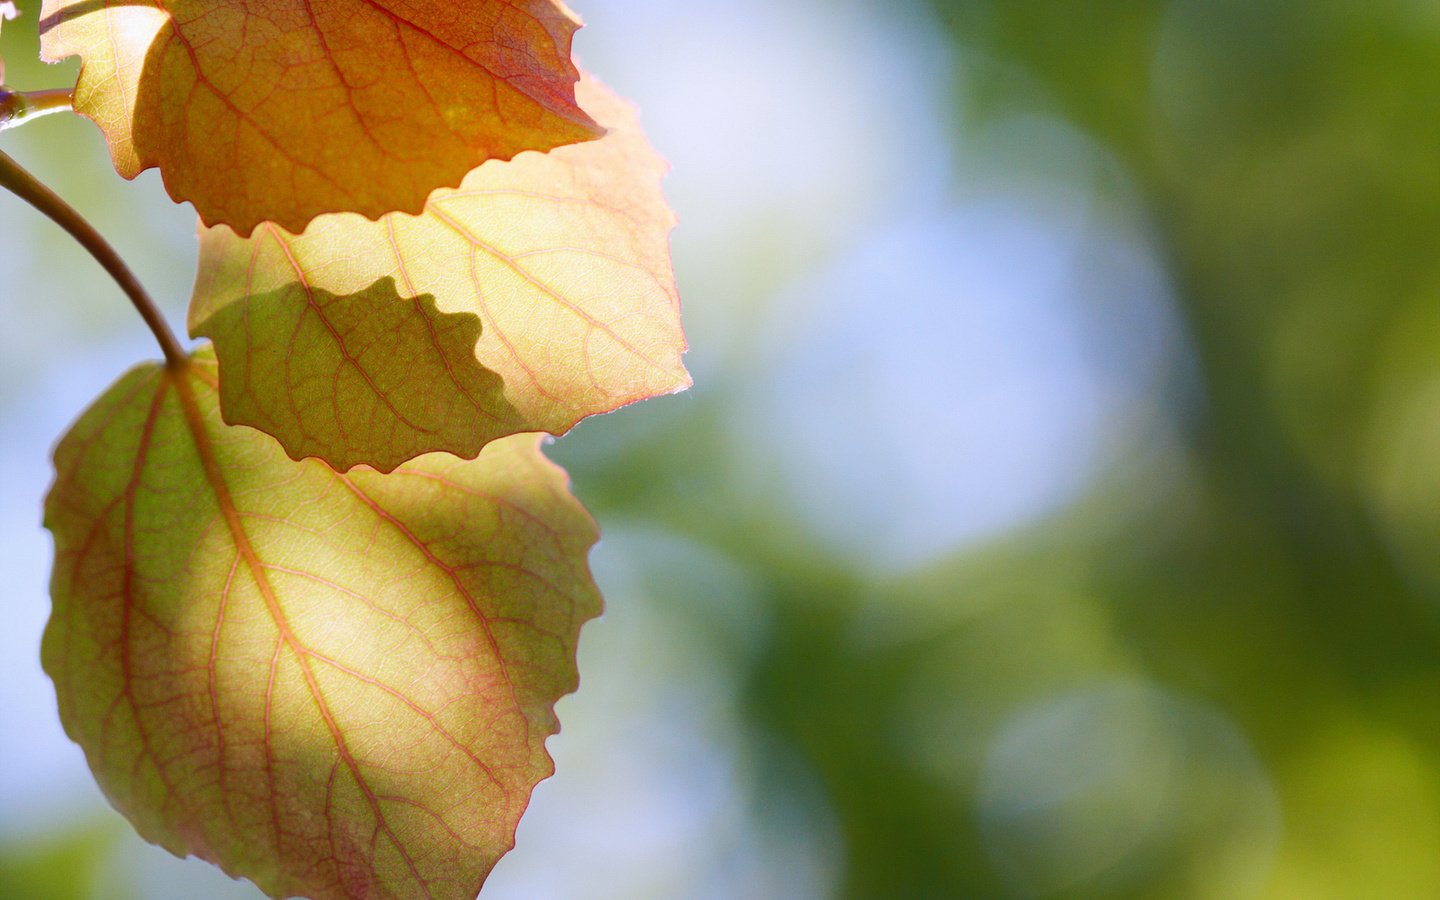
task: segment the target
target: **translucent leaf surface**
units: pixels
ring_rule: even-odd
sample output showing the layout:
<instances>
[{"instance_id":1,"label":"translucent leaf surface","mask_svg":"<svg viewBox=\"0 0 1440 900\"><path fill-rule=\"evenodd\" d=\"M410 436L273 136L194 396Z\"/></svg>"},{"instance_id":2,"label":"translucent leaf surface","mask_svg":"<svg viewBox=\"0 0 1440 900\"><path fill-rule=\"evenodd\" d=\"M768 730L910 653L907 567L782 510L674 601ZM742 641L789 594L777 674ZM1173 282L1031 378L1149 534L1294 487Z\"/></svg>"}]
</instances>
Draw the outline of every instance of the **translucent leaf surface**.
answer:
<instances>
[{"instance_id":1,"label":"translucent leaf surface","mask_svg":"<svg viewBox=\"0 0 1440 900\"><path fill-rule=\"evenodd\" d=\"M355 294L343 298L299 283L224 306L207 321L203 334L215 341L223 373L221 401L227 422L254 426L276 436L294 457L319 456L341 471L363 462L384 472L424 452L442 449L470 459L491 439L526 430L503 394L501 378L480 365L473 352L481 329L475 314L440 314L429 295L402 300L388 277Z\"/></svg>"},{"instance_id":2,"label":"translucent leaf surface","mask_svg":"<svg viewBox=\"0 0 1440 900\"><path fill-rule=\"evenodd\" d=\"M560 0L123 0L45 0L41 13L42 55L51 62L79 54L83 62L75 97L77 110L94 119L106 133L117 170L127 178L157 165L173 198L193 202L205 223L225 222L246 235L263 220L298 231L321 212L353 211L374 218L395 210L418 211L433 189L455 184L480 162L594 138L599 131L574 102L570 44L579 22Z\"/></svg>"},{"instance_id":3,"label":"translucent leaf surface","mask_svg":"<svg viewBox=\"0 0 1440 900\"><path fill-rule=\"evenodd\" d=\"M557 729L552 704L577 685L574 658L578 628L600 608L585 562L594 526L566 489L563 473L540 457L536 435L494 442L476 461L426 456L388 475L363 470L344 476L317 462L294 463L264 434L219 422L213 360L203 354L180 375L150 364L132 371L87 411L56 449L57 479L47 501L45 522L55 535L54 612L43 641L42 661L55 682L63 725L84 750L103 790L144 836L178 854L194 853L253 880L273 896L471 899L507 848L534 784L553 770L543 740Z\"/></svg>"},{"instance_id":4,"label":"translucent leaf surface","mask_svg":"<svg viewBox=\"0 0 1440 900\"><path fill-rule=\"evenodd\" d=\"M659 188L666 166L644 139L632 108L588 78L576 90L584 105L611 133L597 141L481 166L458 189L436 192L421 216L392 215L373 223L353 214L320 217L299 237L267 224L246 240L224 226L201 230L201 267L189 316L191 334L209 336L219 345L224 377L229 380L236 337L219 323L241 317L254 321L293 315L273 298L323 291L343 298L369 290L378 280L390 278L401 297L433 296L437 313L477 315L482 326L474 352L460 352L458 343L420 347L423 363L400 354L388 364L429 372L478 364L503 378L505 399L518 416L515 430L563 433L581 418L690 384L680 357L685 348L667 238L675 222ZM341 468L358 457L338 456L294 441L291 428L273 431L293 456L314 452ZM278 380L271 389L253 389L250 398L257 410L283 410L291 399ZM284 348L300 366L313 355L333 357L335 340L319 340ZM403 443L372 445L371 465L387 465L407 452ZM276 352L251 336L243 353ZM465 455L470 447L447 443L444 448ZM317 433L320 423L301 422L297 427ZM226 393L226 416L239 416ZM476 426L495 431L499 423L489 420ZM259 415L242 419L267 428ZM287 332L264 327L278 339Z\"/></svg>"}]
</instances>

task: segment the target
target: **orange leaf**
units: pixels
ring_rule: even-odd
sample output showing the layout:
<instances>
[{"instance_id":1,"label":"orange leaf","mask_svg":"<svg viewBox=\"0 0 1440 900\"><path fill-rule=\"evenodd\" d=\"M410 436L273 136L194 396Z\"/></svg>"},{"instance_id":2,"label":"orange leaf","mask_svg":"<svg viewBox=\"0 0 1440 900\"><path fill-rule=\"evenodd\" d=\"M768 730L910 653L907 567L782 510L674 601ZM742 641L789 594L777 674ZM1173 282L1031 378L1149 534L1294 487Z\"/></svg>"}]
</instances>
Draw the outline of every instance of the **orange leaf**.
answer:
<instances>
[{"instance_id":1,"label":"orange leaf","mask_svg":"<svg viewBox=\"0 0 1440 900\"><path fill-rule=\"evenodd\" d=\"M560 0L238 0L224 4L198 0L45 0L41 21L42 55L52 63L77 53L84 61L76 91L76 107L105 130L117 170L127 178L158 165L172 198L193 203L205 223L227 223L244 235L266 220L297 232L322 212L352 211L373 219L395 210L416 212L434 188L455 184L478 163L594 138L599 130L574 102L570 43L579 22Z\"/></svg>"},{"instance_id":2,"label":"orange leaf","mask_svg":"<svg viewBox=\"0 0 1440 900\"><path fill-rule=\"evenodd\" d=\"M179 855L198 854L275 896L472 899L498 858L513 845L515 827L536 782L554 771L543 741L558 728L552 705L576 686L575 651L579 628L601 608L584 557L596 538L592 522L566 490L563 473L541 457L535 435L496 441L475 461L428 455L386 476L363 470L344 476L317 462L292 463L271 439L251 429L224 426L218 418L214 360L204 351L181 372L145 365L131 372L90 408L60 443L45 517L56 543L52 616L41 647L67 732L82 746L103 790L144 836Z\"/></svg>"},{"instance_id":3,"label":"orange leaf","mask_svg":"<svg viewBox=\"0 0 1440 900\"><path fill-rule=\"evenodd\" d=\"M359 460L384 469L406 458L408 443L387 438L399 419L413 419L435 374L478 364L504 379L504 399L517 416L509 422L468 412L469 435L465 441L430 442L427 447L469 456L479 442L510 430L564 433L581 418L690 384L680 357L685 349L667 237L675 222L659 188L666 166L648 144L629 105L588 78L576 90L588 111L612 130L601 140L480 166L457 189L434 193L421 216L390 215L375 223L354 215L321 216L299 237L268 225L246 240L223 227L202 230L200 272L189 316L191 334L213 338L219 348L224 380L248 367L236 360L256 352L308 371L335 370L327 360L356 356L341 328L310 341L288 341L289 326L277 327L270 320L292 316L275 297L356 296L391 277L402 298L433 296L434 314L478 316L482 330L473 349L395 338L407 350L376 359L397 389L377 405L370 387L337 378L330 382L346 403L347 382L378 416L366 432L372 442L365 453L350 453L359 441L301 441L302 433L323 434L326 407L308 404L320 418L290 414L294 395L280 382L249 385L245 410L227 388L222 397L226 419L272 432L293 456L316 454L340 469ZM226 322L259 322L242 343ZM384 320L387 309L375 306L373 315ZM364 304L352 304L351 313L363 314Z\"/></svg>"}]
</instances>

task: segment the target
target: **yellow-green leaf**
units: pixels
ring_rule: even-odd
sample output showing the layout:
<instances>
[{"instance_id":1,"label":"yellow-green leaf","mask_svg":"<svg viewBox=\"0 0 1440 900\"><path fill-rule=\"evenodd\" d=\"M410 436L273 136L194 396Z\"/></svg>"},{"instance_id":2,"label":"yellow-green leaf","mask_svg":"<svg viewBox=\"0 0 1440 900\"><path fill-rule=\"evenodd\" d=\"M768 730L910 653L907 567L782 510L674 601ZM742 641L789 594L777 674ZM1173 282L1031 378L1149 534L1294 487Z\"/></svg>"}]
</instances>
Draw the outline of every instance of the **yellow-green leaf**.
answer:
<instances>
[{"instance_id":1,"label":"yellow-green leaf","mask_svg":"<svg viewBox=\"0 0 1440 900\"><path fill-rule=\"evenodd\" d=\"M645 140L632 107L587 78L576 91L588 111L611 131L601 140L480 166L455 190L437 191L420 217L393 215L374 223L355 215L324 216L298 236L267 224L246 240L225 227L202 229L200 272L189 316L191 334L211 336L220 348L223 378L230 378L231 338L215 324L231 306L244 305L246 317L288 316L272 299L276 292L321 291L344 297L366 291L380 279L392 278L402 298L431 295L439 313L477 315L483 327L472 356L504 380L504 397L518 414L517 430L563 433L581 418L690 384L681 359L685 345L669 252L669 234L675 222L659 188L666 166ZM452 344L424 362L426 368L473 365L470 353L456 354ZM251 391L255 406L283 409L291 400L278 381L274 390ZM354 460L295 445L286 428L274 432L294 456L312 452L340 466ZM270 349L271 353L334 355L321 341ZM373 445L371 464L403 457L403 446ZM464 454L469 448L451 444L444 449ZM243 352L262 350L253 338ZM302 426L314 434L321 424L305 422ZM235 415L226 395L226 416Z\"/></svg>"},{"instance_id":2,"label":"yellow-green leaf","mask_svg":"<svg viewBox=\"0 0 1440 900\"><path fill-rule=\"evenodd\" d=\"M473 352L481 331L477 315L439 313L429 295L401 300L388 276L354 295L342 297L297 283L224 306L197 332L214 340L222 370L221 403L227 423L250 425L277 436L293 458L321 457L341 472L362 462L385 472L420 454L439 449L472 459L489 440L526 430L504 395L501 379L478 363Z\"/></svg>"},{"instance_id":3,"label":"yellow-green leaf","mask_svg":"<svg viewBox=\"0 0 1440 900\"><path fill-rule=\"evenodd\" d=\"M41 25L42 55L52 63L76 54L83 59L74 105L104 129L117 170L130 179L146 168L159 167L172 198L193 203L205 223L226 223L245 235L266 220L299 232L317 214L351 210L373 219L396 210L416 212L435 188L454 185L478 163L594 138L600 132L574 102L571 39L580 22L560 0L211 0L44 0Z\"/></svg>"},{"instance_id":4,"label":"yellow-green leaf","mask_svg":"<svg viewBox=\"0 0 1440 900\"><path fill-rule=\"evenodd\" d=\"M496 441L475 461L427 455L388 475L360 470L344 476L315 461L293 463L268 436L219 421L214 360L204 353L179 373L149 364L129 373L84 414L56 450L57 478L46 504L46 523L55 536L54 609L41 649L68 733L83 747L102 789L144 836L177 854L195 854L252 880L272 896L472 899L513 836L534 784L553 770L543 741L557 729L552 704L577 685L574 656L579 627L600 610L585 558L596 536L590 519L567 492L563 473L540 456L537 435Z\"/></svg>"}]
</instances>

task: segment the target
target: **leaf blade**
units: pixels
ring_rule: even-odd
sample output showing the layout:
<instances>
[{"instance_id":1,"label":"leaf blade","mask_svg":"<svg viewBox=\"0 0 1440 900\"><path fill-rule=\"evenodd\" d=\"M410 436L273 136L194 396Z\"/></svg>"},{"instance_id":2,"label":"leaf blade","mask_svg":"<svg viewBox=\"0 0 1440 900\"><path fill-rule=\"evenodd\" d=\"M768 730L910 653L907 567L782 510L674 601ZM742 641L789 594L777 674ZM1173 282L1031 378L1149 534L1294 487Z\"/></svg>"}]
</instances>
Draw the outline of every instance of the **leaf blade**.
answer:
<instances>
[{"instance_id":1,"label":"leaf blade","mask_svg":"<svg viewBox=\"0 0 1440 900\"><path fill-rule=\"evenodd\" d=\"M384 472L428 451L446 451L470 460L491 440L527 430L504 396L501 378L478 363L473 351L480 334L479 318L472 314L440 314L429 294L403 300L387 277L353 295L342 297L298 283L224 307L195 333L213 340L225 375L220 384L222 410L228 423L248 425L278 436L291 458L320 457L341 472L363 463Z\"/></svg>"},{"instance_id":2,"label":"leaf blade","mask_svg":"<svg viewBox=\"0 0 1440 900\"><path fill-rule=\"evenodd\" d=\"M582 418L690 385L681 357L685 348L668 239L676 220L659 187L667 166L646 141L633 108L589 78L580 83L577 96L610 133L597 141L478 167L457 189L436 192L420 217L393 215L373 223L352 215L320 217L300 236L267 225L247 239L224 227L201 230L201 263L189 314L190 333L214 338L224 358L228 349L213 322L237 304L248 306L251 315L264 314L251 299L296 284L346 297L367 289L379 279L392 278L401 297L433 296L439 313L474 315L483 323L474 359L504 380L504 398L517 414L518 429L562 434ZM270 407L283 406L287 397L274 392L260 401ZM396 448L375 446L374 458L387 463ZM473 365L468 359L449 357L446 366ZM288 434L275 434L296 455ZM464 447L443 448L464 455Z\"/></svg>"},{"instance_id":3,"label":"leaf blade","mask_svg":"<svg viewBox=\"0 0 1440 900\"><path fill-rule=\"evenodd\" d=\"M580 625L599 611L583 556L594 539L593 524L564 489L562 473L539 456L536 436L499 441L476 462L431 455L391 474L339 474L318 463L292 463L267 437L219 423L211 362L203 359L179 375L152 366L134 370L92 408L57 448L57 482L47 501L47 524L56 535L55 612L44 639L42 661L56 683L64 725L84 749L105 792L145 837L178 854L194 853L252 879L271 895L473 897L495 860L507 850L533 784L554 771L543 742L556 729L553 702L575 688L574 647Z\"/></svg>"},{"instance_id":4,"label":"leaf blade","mask_svg":"<svg viewBox=\"0 0 1440 900\"><path fill-rule=\"evenodd\" d=\"M349 210L373 219L396 210L418 211L433 189L455 183L480 162L592 139L600 132L573 100L577 72L570 58L571 39L580 22L560 0L250 0L219 6L199 0L46 0L41 13L42 56L52 63L76 54L83 58L75 109L96 121L106 134L117 170L128 179L157 166L173 199L193 202L206 223L227 223L245 235L266 220L298 232L318 214Z\"/></svg>"}]
</instances>

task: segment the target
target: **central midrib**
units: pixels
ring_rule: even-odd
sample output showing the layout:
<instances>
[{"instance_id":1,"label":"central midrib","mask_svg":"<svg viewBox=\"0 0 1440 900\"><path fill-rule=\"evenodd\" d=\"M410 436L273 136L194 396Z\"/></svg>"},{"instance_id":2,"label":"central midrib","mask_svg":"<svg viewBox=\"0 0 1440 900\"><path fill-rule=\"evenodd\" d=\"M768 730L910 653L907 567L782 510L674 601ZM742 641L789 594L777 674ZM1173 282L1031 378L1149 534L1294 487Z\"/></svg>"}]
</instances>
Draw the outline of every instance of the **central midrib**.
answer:
<instances>
[{"instance_id":1,"label":"central midrib","mask_svg":"<svg viewBox=\"0 0 1440 900\"><path fill-rule=\"evenodd\" d=\"M310 664L308 653L290 626L262 564L246 533L215 454L190 379L199 376L191 362L177 371L167 368L164 377L172 381L204 472L241 558L245 561L284 643L296 657L311 695L339 753L368 803L379 827L396 848L416 881L428 896L432 896L428 885L405 847L386 821L377 797L361 772L325 699Z\"/></svg>"}]
</instances>

